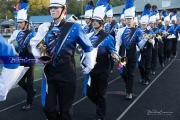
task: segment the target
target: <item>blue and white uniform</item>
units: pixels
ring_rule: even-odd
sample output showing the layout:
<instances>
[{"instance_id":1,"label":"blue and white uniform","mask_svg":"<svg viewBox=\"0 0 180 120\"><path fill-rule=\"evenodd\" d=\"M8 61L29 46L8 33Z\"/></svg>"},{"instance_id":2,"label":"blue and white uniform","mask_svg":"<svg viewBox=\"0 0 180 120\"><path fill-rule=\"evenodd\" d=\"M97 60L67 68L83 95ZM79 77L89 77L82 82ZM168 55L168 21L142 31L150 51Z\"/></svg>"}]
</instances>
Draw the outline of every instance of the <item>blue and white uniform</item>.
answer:
<instances>
[{"instance_id":1,"label":"blue and white uniform","mask_svg":"<svg viewBox=\"0 0 180 120\"><path fill-rule=\"evenodd\" d=\"M150 64L152 56L152 49L154 48L154 44L155 42L153 38L152 40L148 40L145 44L143 48L143 49L140 50L141 56L141 60L140 60L138 68L139 68L141 76L141 82L143 82L143 84L150 84L147 82L150 82L150 72L151 68ZM153 35L154 33L150 28L149 30L147 29L143 30L142 29L142 34L149 34Z\"/></svg>"},{"instance_id":2,"label":"blue and white uniform","mask_svg":"<svg viewBox=\"0 0 180 120\"><path fill-rule=\"evenodd\" d=\"M96 63L94 67L85 81L85 86L87 85L87 95L90 100L96 105L96 108L98 112L96 114L96 119L103 119L105 118L106 110L106 93L108 82L109 72L110 64L109 60L110 50L115 51L116 51L114 44L114 38L110 35L104 32L104 30L100 30L97 34L91 33L87 34L91 37L89 38L93 46L99 50L97 52ZM84 93L86 94L86 92L84 89ZM85 77L86 78L87 74ZM88 83L88 85L86 84Z\"/></svg>"},{"instance_id":3,"label":"blue and white uniform","mask_svg":"<svg viewBox=\"0 0 180 120\"><path fill-rule=\"evenodd\" d=\"M120 28L117 33L116 38L116 50L118 51L119 55L123 57L127 57L128 58L128 62L125 67L124 65L123 67L123 71L121 73L125 83L126 83L126 92L128 93L132 93L133 91L133 86L134 72L135 70L138 57L137 47L138 45L141 50L143 48L146 42L145 41L140 39L140 38L142 34L142 30L131 27L125 26L127 27Z\"/></svg>"},{"instance_id":4,"label":"blue and white uniform","mask_svg":"<svg viewBox=\"0 0 180 120\"><path fill-rule=\"evenodd\" d=\"M88 25L85 25L83 29L86 34L91 33L89 32L93 32L92 24Z\"/></svg>"},{"instance_id":5,"label":"blue and white uniform","mask_svg":"<svg viewBox=\"0 0 180 120\"><path fill-rule=\"evenodd\" d=\"M172 26L167 25L169 26L164 26L164 30L168 33L171 33L173 35L165 36L163 37L164 47L164 56L163 56L165 63L167 59L169 62L171 53L172 42L172 38L176 37L175 36L175 32L173 24ZM175 37L170 37L173 36Z\"/></svg>"},{"instance_id":6,"label":"blue and white uniform","mask_svg":"<svg viewBox=\"0 0 180 120\"><path fill-rule=\"evenodd\" d=\"M68 114L72 104L75 95L76 81L76 67L75 63L74 54L76 46L76 43L80 45L84 51L86 55L85 62L87 67L84 70L84 74L88 74L90 70L95 66L92 65L91 58L94 56L90 53L93 49L93 47L90 41L85 33L79 24L66 22L67 21L63 20L58 24L53 24L52 27L50 23L43 23L43 24L39 26L38 31L35 37L31 39L30 46L31 44L32 49L32 53L36 56L40 56L40 50L36 48L36 44L41 40L42 36L44 36L46 31L48 31L44 41L47 47L49 55L52 59L51 63L47 64L44 68L42 84L42 104L44 108L44 110L48 118L50 118L49 108L56 116L56 106L55 102L51 102L57 100L57 96L56 96L58 93L59 99L60 113L64 115L64 117L69 118L70 120L71 116L72 115ZM55 97L50 95L55 94ZM66 27L68 23L69 27ZM66 103L62 102L66 100ZM49 31L49 29L50 25L51 27ZM60 40L62 40L61 44Z\"/></svg>"},{"instance_id":7,"label":"blue and white uniform","mask_svg":"<svg viewBox=\"0 0 180 120\"><path fill-rule=\"evenodd\" d=\"M102 29L100 32L99 30L99 33L95 35L94 33L89 37L91 38L89 38L91 42L94 47L97 47L97 42L101 37L101 36L105 34L107 36L102 40L101 41L98 46L98 49L96 61L97 62L95 66L94 67L94 68L91 73L94 71L97 71L93 73L97 75L100 73L102 73L102 71L106 71L103 73L108 73L109 67L109 59L108 55L111 53L109 51L111 50L116 51L114 44L114 38L112 36L105 33L104 32ZM100 69L102 70L99 70Z\"/></svg>"},{"instance_id":8,"label":"blue and white uniform","mask_svg":"<svg viewBox=\"0 0 180 120\"><path fill-rule=\"evenodd\" d=\"M24 89L27 93L27 104L28 104L32 105L34 97L35 90L34 89L33 83L34 79L34 74L35 62L35 58L29 49L29 47L30 39L35 36L36 33L34 31L28 30L15 30L8 41L9 44L11 44L15 41L16 41L18 45L19 55L20 58L26 60L24 61L20 61L20 65L22 66L29 67L28 71L26 73L18 83L18 85Z\"/></svg>"},{"instance_id":9,"label":"blue and white uniform","mask_svg":"<svg viewBox=\"0 0 180 120\"><path fill-rule=\"evenodd\" d=\"M104 27L104 31L109 34L113 36L114 38L115 36L115 29L117 29L118 25L118 23L114 21L111 23L106 23Z\"/></svg>"}]
</instances>

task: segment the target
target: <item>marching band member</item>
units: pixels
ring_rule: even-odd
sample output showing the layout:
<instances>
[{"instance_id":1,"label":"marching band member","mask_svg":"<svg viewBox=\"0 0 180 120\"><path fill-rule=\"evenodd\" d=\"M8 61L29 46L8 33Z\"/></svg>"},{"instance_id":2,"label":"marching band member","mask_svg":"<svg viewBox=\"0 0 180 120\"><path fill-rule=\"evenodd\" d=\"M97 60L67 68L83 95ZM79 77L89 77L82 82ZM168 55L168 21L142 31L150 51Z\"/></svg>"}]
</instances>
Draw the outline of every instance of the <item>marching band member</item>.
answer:
<instances>
[{"instance_id":1,"label":"marching band member","mask_svg":"<svg viewBox=\"0 0 180 120\"><path fill-rule=\"evenodd\" d=\"M109 61L110 50L115 51L116 51L114 44L114 38L103 30L104 24L104 19L106 7L108 6L108 2L100 0L97 1L96 7L93 13L92 24L93 24L94 32L88 34L90 40L94 47L94 48L98 48L96 62L97 62L94 67L90 73L91 82L90 85L87 85L87 95L90 100L96 105L96 119L94 120L103 120L105 119L106 111L106 92L108 83L109 71L110 64Z\"/></svg>"},{"instance_id":2,"label":"marching band member","mask_svg":"<svg viewBox=\"0 0 180 120\"><path fill-rule=\"evenodd\" d=\"M135 12L134 0L126 0L125 3L125 10L124 15L126 23L126 27L124 27L118 30L116 38L116 49L120 55L121 57L126 56L128 59L128 63L122 68L123 70L121 74L122 78L124 79L126 90L126 98L127 100L131 100L132 98L133 86L134 72L136 67L137 57L137 51L136 47L137 45L141 48L144 46L145 42L145 40L140 40L140 36L142 33L140 29L137 29L133 27ZM121 50L118 49L121 47Z\"/></svg>"},{"instance_id":3,"label":"marching band member","mask_svg":"<svg viewBox=\"0 0 180 120\"><path fill-rule=\"evenodd\" d=\"M30 44L32 48L32 53L36 56L40 56L41 50L44 50L44 43L47 47L48 51L46 51L50 60L44 62L45 64L42 79L42 105L44 109L45 114L48 120L60 120L58 119L67 120L72 120L71 110L73 102L75 96L76 86L76 69L74 55L75 50L76 46L76 43L79 44L84 51L85 55L85 63L86 67L82 70L83 74L88 74L92 70L94 66L93 66L91 58L93 57L91 52L93 49L92 45L86 34L83 30L79 24L65 21L64 17L67 11L66 0L50 0L50 5L49 7L51 16L54 20L50 23L44 23L39 26L36 36L32 38ZM43 47L37 48L37 46L42 41ZM60 113L56 110L57 104L59 105ZM43 55L39 59L43 60Z\"/></svg>"},{"instance_id":4,"label":"marching band member","mask_svg":"<svg viewBox=\"0 0 180 120\"><path fill-rule=\"evenodd\" d=\"M175 32L180 33L180 24L176 27Z\"/></svg>"},{"instance_id":5,"label":"marching band member","mask_svg":"<svg viewBox=\"0 0 180 120\"><path fill-rule=\"evenodd\" d=\"M139 67L138 67L140 71L141 77L140 82L144 84L144 85L148 85L150 81L150 62L152 54L152 47L154 47L154 39L148 38L147 38L148 40L144 46L143 49L140 50L141 55L141 59L139 65ZM151 6L150 4L146 4L144 8L144 10L142 14L141 21L140 19L141 24L141 28L143 32L143 34L147 34L148 35L153 34L153 31L147 29L148 25L150 12Z\"/></svg>"},{"instance_id":6,"label":"marching band member","mask_svg":"<svg viewBox=\"0 0 180 120\"><path fill-rule=\"evenodd\" d=\"M164 48L164 44L162 38L158 40L158 54L159 62L162 68L164 68L163 53ZM160 18L157 6L155 5L152 6L152 11L156 11L156 18L155 29L156 27L160 30L158 31L161 32L164 30L164 24L163 26L162 22L158 22L160 21Z\"/></svg>"},{"instance_id":7,"label":"marching band member","mask_svg":"<svg viewBox=\"0 0 180 120\"><path fill-rule=\"evenodd\" d=\"M14 86L18 83L21 78L25 73L27 69L25 70L24 66L19 66L19 62L15 62L13 63L10 58L17 57L18 57L18 55L12 46L8 44L4 38L3 38L1 34L0 35L0 55L1 63L3 60L4 65L1 72L0 79L0 101L2 101L6 100L6 97L8 93L12 88Z\"/></svg>"},{"instance_id":8,"label":"marching band member","mask_svg":"<svg viewBox=\"0 0 180 120\"><path fill-rule=\"evenodd\" d=\"M18 44L19 56L20 57L23 59L35 60L35 59L32 53L28 50L30 39L35 36L35 32L31 30L28 30L28 19L27 12L28 6L25 6L19 10L17 14L17 19L19 30L15 30L8 41L9 44L11 44L16 40ZM18 83L18 85L24 89L26 91L27 95L27 101L26 105L23 106L23 110L28 110L32 108L32 105L34 97L36 93L36 90L34 90L33 81L34 83L34 69L35 65L34 61L29 61L28 63L22 62L21 61L20 65L23 66L29 67L28 71L26 73ZM24 4L26 3L28 2L24 2Z\"/></svg>"},{"instance_id":9,"label":"marching band member","mask_svg":"<svg viewBox=\"0 0 180 120\"><path fill-rule=\"evenodd\" d=\"M92 24L92 16L94 5L93 1L88 2L88 6L87 4L86 7L85 16L84 16L86 24L87 24L83 29L85 32L87 34L93 31Z\"/></svg>"},{"instance_id":10,"label":"marching band member","mask_svg":"<svg viewBox=\"0 0 180 120\"><path fill-rule=\"evenodd\" d=\"M152 49L152 55L150 60L151 62L151 74L154 75L155 75L155 71L157 63L158 51L158 44L161 44L162 43L162 39L161 38L157 39L156 37L154 38L155 42L154 47ZM155 28L156 17L156 13L157 13L155 9L153 9L151 13L151 15L149 19L150 26L152 31L156 34L160 33L159 32L159 30L156 26Z\"/></svg>"},{"instance_id":11,"label":"marching band member","mask_svg":"<svg viewBox=\"0 0 180 120\"><path fill-rule=\"evenodd\" d=\"M113 36L115 39L115 33L116 35L115 30L116 29L118 29L118 25L116 21L114 20L113 19L113 15L112 6L110 3L107 8L106 17L107 15L107 22L104 26L104 31L109 34ZM111 67L110 68L110 73L113 73L114 61L112 57L110 56ZM114 43L115 45L115 40Z\"/></svg>"},{"instance_id":12,"label":"marching band member","mask_svg":"<svg viewBox=\"0 0 180 120\"><path fill-rule=\"evenodd\" d=\"M173 51L171 51L174 58L176 57L177 51L177 46L178 36L178 32L175 32L175 34L176 38L172 38L172 49L171 50ZM174 27L175 30L178 25L176 22L177 21L176 16L177 12L178 11L174 10L171 17L171 23Z\"/></svg>"},{"instance_id":13,"label":"marching band member","mask_svg":"<svg viewBox=\"0 0 180 120\"><path fill-rule=\"evenodd\" d=\"M124 15L125 8L124 7L121 13L120 19L121 23L119 26L119 28L125 27L126 25Z\"/></svg>"},{"instance_id":14,"label":"marching band member","mask_svg":"<svg viewBox=\"0 0 180 120\"><path fill-rule=\"evenodd\" d=\"M153 5L152 8L154 11L155 9L157 13L156 16L156 27L160 28L158 29L163 29L164 27L165 26L161 23L165 20L162 20L165 18L161 19L160 18L160 17L158 9L156 5Z\"/></svg>"},{"instance_id":15,"label":"marching band member","mask_svg":"<svg viewBox=\"0 0 180 120\"><path fill-rule=\"evenodd\" d=\"M176 38L175 35L174 26L170 26L170 18L166 11L163 11L162 14L164 17L165 25L164 29L166 30L164 32L163 30L164 38L163 36L164 46L164 54L163 59L164 57L164 61L166 64L166 61L170 61L171 48L172 44L172 38Z\"/></svg>"},{"instance_id":16,"label":"marching band member","mask_svg":"<svg viewBox=\"0 0 180 120\"><path fill-rule=\"evenodd\" d=\"M134 28L138 28L138 24L137 13L135 11L134 23L133 27L134 25Z\"/></svg>"}]
</instances>

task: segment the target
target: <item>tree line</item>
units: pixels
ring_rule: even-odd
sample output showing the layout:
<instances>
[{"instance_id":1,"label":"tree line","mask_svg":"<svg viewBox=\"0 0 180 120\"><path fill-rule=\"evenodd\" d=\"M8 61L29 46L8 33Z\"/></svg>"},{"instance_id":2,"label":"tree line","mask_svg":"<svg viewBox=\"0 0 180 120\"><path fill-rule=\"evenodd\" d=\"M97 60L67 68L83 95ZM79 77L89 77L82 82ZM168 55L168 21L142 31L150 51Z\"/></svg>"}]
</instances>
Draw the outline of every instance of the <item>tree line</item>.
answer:
<instances>
[{"instance_id":1,"label":"tree line","mask_svg":"<svg viewBox=\"0 0 180 120\"><path fill-rule=\"evenodd\" d=\"M29 7L28 14L29 16L44 15L49 15L49 10L48 5L49 7L49 1L51 0L29 0ZM19 0L0 0L0 19L14 19L13 10L13 6L19 2ZM69 0L68 9L68 14L75 14L78 18L83 12L83 15L85 11L85 7L89 0ZM110 0L110 2L114 8L116 6L122 5L124 0ZM94 1L94 5L96 4L97 0L92 0ZM83 6L83 10L82 8Z\"/></svg>"}]
</instances>

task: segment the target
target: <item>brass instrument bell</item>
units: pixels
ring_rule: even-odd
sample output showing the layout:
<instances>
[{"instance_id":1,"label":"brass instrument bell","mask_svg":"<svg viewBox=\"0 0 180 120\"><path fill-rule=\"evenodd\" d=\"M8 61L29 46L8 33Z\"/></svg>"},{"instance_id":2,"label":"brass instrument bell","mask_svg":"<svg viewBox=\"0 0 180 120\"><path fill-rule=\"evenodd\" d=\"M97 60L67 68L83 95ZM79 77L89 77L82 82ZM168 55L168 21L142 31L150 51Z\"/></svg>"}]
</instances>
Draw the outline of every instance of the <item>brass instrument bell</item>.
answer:
<instances>
[{"instance_id":1,"label":"brass instrument bell","mask_svg":"<svg viewBox=\"0 0 180 120\"><path fill-rule=\"evenodd\" d=\"M122 57L117 54L119 53L114 52L116 51L110 50L111 54L111 55L115 61L119 64L124 65L126 65L128 61L128 58L126 57Z\"/></svg>"}]
</instances>

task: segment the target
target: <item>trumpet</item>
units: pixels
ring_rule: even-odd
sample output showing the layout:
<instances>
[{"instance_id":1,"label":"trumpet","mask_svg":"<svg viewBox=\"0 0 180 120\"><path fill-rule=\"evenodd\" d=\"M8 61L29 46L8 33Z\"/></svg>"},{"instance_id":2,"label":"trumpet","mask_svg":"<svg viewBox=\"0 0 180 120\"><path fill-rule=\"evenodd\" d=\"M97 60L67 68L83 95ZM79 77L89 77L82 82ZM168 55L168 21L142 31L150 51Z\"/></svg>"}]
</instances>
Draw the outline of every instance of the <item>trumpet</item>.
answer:
<instances>
[{"instance_id":1,"label":"trumpet","mask_svg":"<svg viewBox=\"0 0 180 120\"><path fill-rule=\"evenodd\" d=\"M76 48L76 53L80 54L84 52L83 51L80 45L78 44Z\"/></svg>"},{"instance_id":2,"label":"trumpet","mask_svg":"<svg viewBox=\"0 0 180 120\"><path fill-rule=\"evenodd\" d=\"M47 30L44 35L40 41L36 44L36 48L40 49L41 52L40 57L39 59L45 64L50 63L52 59L49 55L47 50L47 46L45 44L44 39L48 32Z\"/></svg>"},{"instance_id":3,"label":"trumpet","mask_svg":"<svg viewBox=\"0 0 180 120\"><path fill-rule=\"evenodd\" d=\"M168 32L164 30L163 32L162 30L161 34L164 36L168 36L172 35L172 33L168 33Z\"/></svg>"},{"instance_id":4,"label":"trumpet","mask_svg":"<svg viewBox=\"0 0 180 120\"><path fill-rule=\"evenodd\" d=\"M155 37L162 42L162 37L165 36L161 33L157 33L156 32Z\"/></svg>"},{"instance_id":5,"label":"trumpet","mask_svg":"<svg viewBox=\"0 0 180 120\"><path fill-rule=\"evenodd\" d=\"M142 34L141 39L143 40L147 39L146 40L152 41L156 36L151 34Z\"/></svg>"},{"instance_id":6,"label":"trumpet","mask_svg":"<svg viewBox=\"0 0 180 120\"><path fill-rule=\"evenodd\" d=\"M124 65L126 65L128 61L128 58L126 57L122 57L118 55L115 51L111 50L110 49L111 55L115 61L119 64Z\"/></svg>"}]
</instances>

